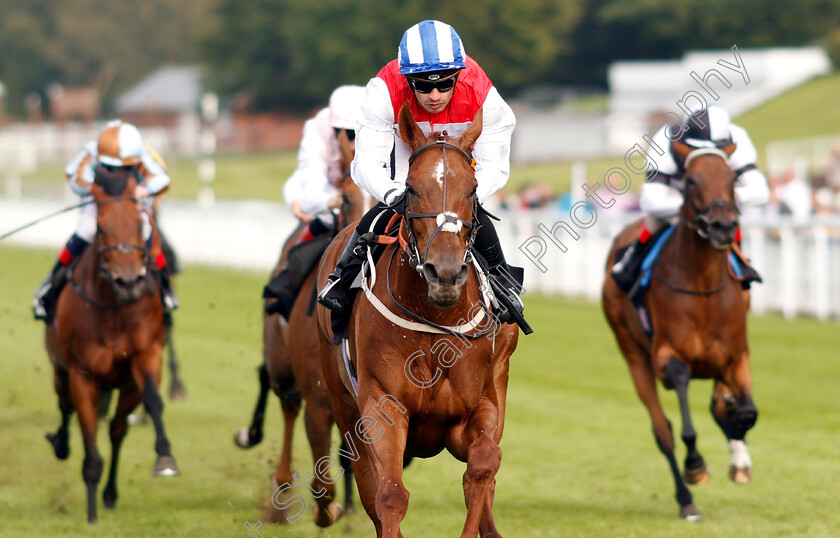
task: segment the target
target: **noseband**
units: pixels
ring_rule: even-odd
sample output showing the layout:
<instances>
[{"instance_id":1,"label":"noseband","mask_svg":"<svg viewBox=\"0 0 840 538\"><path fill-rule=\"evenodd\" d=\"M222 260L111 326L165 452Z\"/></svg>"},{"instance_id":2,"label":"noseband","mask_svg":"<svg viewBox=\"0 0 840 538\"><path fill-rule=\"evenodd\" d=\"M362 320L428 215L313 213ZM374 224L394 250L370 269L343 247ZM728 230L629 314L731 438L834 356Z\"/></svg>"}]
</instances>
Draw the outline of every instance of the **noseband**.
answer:
<instances>
[{"instance_id":1,"label":"noseband","mask_svg":"<svg viewBox=\"0 0 840 538\"><path fill-rule=\"evenodd\" d=\"M446 140L447 132L442 130L437 140L419 147L409 156L409 168L420 154L428 148L439 146L442 150L442 160L443 170L441 175L442 179L443 197L442 209L441 213L421 212L412 212L408 206L408 202L406 197L405 226L409 246L408 250L409 262L421 275L423 271L423 264L427 258L431 243L438 233L445 232L460 233L462 227L466 227L469 231L466 241L464 262L468 264L471 260L469 247L472 243L478 230L477 221L477 202L474 202L472 221L468 223L453 212L446 211L447 191L447 149L451 149L464 157L472 165L472 156L458 146ZM413 229L413 221L417 218L434 218L437 226L427 240L422 257L420 256L416 238Z\"/></svg>"},{"instance_id":2,"label":"noseband","mask_svg":"<svg viewBox=\"0 0 840 538\"><path fill-rule=\"evenodd\" d=\"M690 220L684 219L681 215L680 218L686 225L690 229L696 232L703 240L709 240L709 228L710 222L708 218L709 211L715 208L722 208L729 211L737 217L740 212L735 204L722 198L717 199L710 202L705 206L698 210L692 203L690 198L688 198L688 188L692 185L697 186L696 182L688 176L684 176L684 197L691 216ZM684 168L687 169L694 158L703 155L715 155L721 157L725 162L728 161L728 155L720 149L714 148L699 148L690 152L686 157L684 163Z\"/></svg>"}]
</instances>

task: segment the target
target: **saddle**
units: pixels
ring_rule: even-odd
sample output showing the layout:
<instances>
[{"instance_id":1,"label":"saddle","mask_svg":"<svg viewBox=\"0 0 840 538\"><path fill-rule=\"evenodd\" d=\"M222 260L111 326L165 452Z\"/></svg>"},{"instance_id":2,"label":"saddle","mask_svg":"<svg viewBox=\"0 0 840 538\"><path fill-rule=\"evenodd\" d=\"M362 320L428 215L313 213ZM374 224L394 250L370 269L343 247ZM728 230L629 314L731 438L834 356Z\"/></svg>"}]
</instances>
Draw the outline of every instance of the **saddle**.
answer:
<instances>
[{"instance_id":1,"label":"saddle","mask_svg":"<svg viewBox=\"0 0 840 538\"><path fill-rule=\"evenodd\" d=\"M289 250L287 266L264 287L262 297L266 299L278 299L265 305L265 309L268 314L278 313L287 319L306 278L317 264L333 238L333 233L325 233L293 247Z\"/></svg>"},{"instance_id":2,"label":"saddle","mask_svg":"<svg viewBox=\"0 0 840 538\"><path fill-rule=\"evenodd\" d=\"M639 276L628 294L639 316L642 327L648 337L652 337L652 327L649 320L649 316L643 300L645 292L649 289L654 268L664 247L672 236L676 228L671 225L656 233L649 242L650 246L643 260ZM743 255L736 244L727 253L727 258L731 275L740 282L743 289L749 289L749 279L744 277L751 271L757 275ZM620 250L617 255L621 254Z\"/></svg>"}]
</instances>

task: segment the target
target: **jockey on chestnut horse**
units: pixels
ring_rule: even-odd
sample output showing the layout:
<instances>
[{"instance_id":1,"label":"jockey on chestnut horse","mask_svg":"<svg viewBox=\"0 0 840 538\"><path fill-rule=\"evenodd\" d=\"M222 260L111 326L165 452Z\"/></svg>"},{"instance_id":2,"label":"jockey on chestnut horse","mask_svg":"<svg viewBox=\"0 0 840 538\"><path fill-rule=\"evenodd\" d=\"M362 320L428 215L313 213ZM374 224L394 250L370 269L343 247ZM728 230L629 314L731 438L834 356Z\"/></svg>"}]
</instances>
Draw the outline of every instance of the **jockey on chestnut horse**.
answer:
<instances>
[{"instance_id":1,"label":"jockey on chestnut horse","mask_svg":"<svg viewBox=\"0 0 840 538\"><path fill-rule=\"evenodd\" d=\"M301 224L286 242L271 281L263 291L266 298L263 333L264 363L259 367L260 392L250 428L241 428L234 437L238 447L250 448L262 441L264 416L269 388L280 398L284 419L283 443L277 468L273 476L275 487L294 484L291 461L293 427L303 399L306 403L306 429L315 462L328 453L333 416L318 358L317 321L313 314L317 262L331 239L340 229L361 217L370 199L352 180L349 172L354 153L354 140L365 89L359 86L341 86L332 93L328 105L306 123L299 153L299 167L284 186L284 195L294 214L301 220ZM345 509L334 502L334 483L312 483L311 490L328 492L319 497L314 521L320 526L329 526L343 514ZM352 470L348 461L341 458L345 476L345 505L347 512L352 509ZM281 514L272 514L271 518L283 522L291 519Z\"/></svg>"},{"instance_id":2,"label":"jockey on chestnut horse","mask_svg":"<svg viewBox=\"0 0 840 538\"><path fill-rule=\"evenodd\" d=\"M318 313L321 336L321 364L346 449L338 452L351 459L362 502L379 536L399 536L399 524L407 510L408 493L402 483L402 466L409 457L432 457L445 448L468 465L462 481L468 510L463 536L498 536L492 514L495 479L502 455L498 445L503 431L509 359L518 339L517 323L531 332L521 313L521 273L507 266L490 219L479 203L503 186L509 174L510 137L515 123L513 114L479 66L465 54L459 36L451 26L438 21L422 21L405 32L397 58L368 83L363 121L358 132L352 178L381 202L351 231L348 227L332 242L320 265L318 283L322 288ZM357 285L365 294L358 302L352 299ZM341 353L332 344L341 343Z\"/></svg>"},{"instance_id":3,"label":"jockey on chestnut horse","mask_svg":"<svg viewBox=\"0 0 840 538\"><path fill-rule=\"evenodd\" d=\"M108 479L103 495L106 507L113 508L117 499L116 475L120 448L128 426L127 417L141 401L155 426L157 459L153 472L155 476L171 476L179 473L164 430L162 415L163 405L158 389L161 380L162 354L165 340L164 303L160 300L161 284L154 261L160 250L160 238L142 203L136 198L137 186L136 173L124 167L102 168L97 170L90 192L96 208L95 233L90 246L66 268L69 284L58 294L54 322L46 324L46 345L54 371L55 390L58 395L62 419L59 430L46 436L60 460L69 456L68 429L72 412L77 413L84 443L83 479L87 487L89 522L97 519L96 490L103 468L103 462L96 445L97 405L103 391L117 389L121 392L110 428L112 457ZM146 225L151 227L150 242L143 236Z\"/></svg>"}]
</instances>

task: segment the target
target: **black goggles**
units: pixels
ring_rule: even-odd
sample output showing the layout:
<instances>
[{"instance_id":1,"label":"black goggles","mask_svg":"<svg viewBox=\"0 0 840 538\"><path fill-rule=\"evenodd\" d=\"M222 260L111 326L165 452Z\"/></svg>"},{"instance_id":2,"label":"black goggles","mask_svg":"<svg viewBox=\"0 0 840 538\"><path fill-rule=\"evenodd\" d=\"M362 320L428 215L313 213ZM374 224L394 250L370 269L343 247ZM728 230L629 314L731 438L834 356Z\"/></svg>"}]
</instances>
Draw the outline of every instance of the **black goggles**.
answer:
<instances>
[{"instance_id":1,"label":"black goggles","mask_svg":"<svg viewBox=\"0 0 840 538\"><path fill-rule=\"evenodd\" d=\"M334 131L336 138L337 138L342 130L346 133L348 140L352 142L355 138L355 130L353 129L344 129L333 127Z\"/></svg>"},{"instance_id":2,"label":"black goggles","mask_svg":"<svg viewBox=\"0 0 840 538\"><path fill-rule=\"evenodd\" d=\"M419 79L408 76L407 79L409 86L415 91L422 94L427 94L436 89L441 93L445 93L452 90L455 87L459 73L449 76L451 77L435 80Z\"/></svg>"}]
</instances>

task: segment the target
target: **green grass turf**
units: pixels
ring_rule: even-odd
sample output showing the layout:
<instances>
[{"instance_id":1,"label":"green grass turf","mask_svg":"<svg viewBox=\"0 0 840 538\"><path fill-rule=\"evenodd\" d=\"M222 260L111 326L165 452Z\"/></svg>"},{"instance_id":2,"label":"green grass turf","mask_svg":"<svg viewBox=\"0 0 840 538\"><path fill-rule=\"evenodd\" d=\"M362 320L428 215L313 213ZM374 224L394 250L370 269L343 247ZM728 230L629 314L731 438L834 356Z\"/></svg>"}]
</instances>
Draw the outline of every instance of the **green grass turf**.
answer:
<instances>
[{"instance_id":1,"label":"green grass turf","mask_svg":"<svg viewBox=\"0 0 840 538\"><path fill-rule=\"evenodd\" d=\"M755 397L760 413L756 428L748 435L754 466L754 484L737 487L727 479L728 454L724 439L708 413L711 382L692 382L690 396L700 449L713 475L708 483L691 489L705 518L697 524L679 520L667 463L655 447L646 411L636 396L626 369L598 305L541 297L526 297L527 312L536 334L523 338L512 359L506 428L494 510L500 532L511 537L596 536L835 536L840 534L838 499L840 408L840 334L836 324L768 317L750 320ZM282 421L276 398L271 397L264 443L247 452L232 444L232 432L248 423L257 392L255 367L260 363L260 291L265 276L188 266L176 283L183 307L176 313L176 342L189 395L185 402L166 402L165 422L182 475L175 478L152 478L154 432L150 426L133 426L123 446L119 479L119 502L113 512L100 506L100 522L90 527L85 521L85 494L80 472L83 454L77 420L72 420L70 459L58 462L42 434L58 427L59 415L42 338L43 327L30 319L30 295L52 262L55 253L0 246L0 536L248 536L243 523L258 521L271 490L268 479L278 457ZM465 518L461 482L464 465L445 453L430 460L415 460L404 475L412 499L402 529L406 536L457 536ZM372 526L362 512L342 519L335 528L319 532L308 516L293 525L261 527L262 536L323 537L372 536ZM311 459L301 423L296 428L294 467L301 472L311 471ZM680 422L674 394L664 393L665 408L678 431ZM99 446L106 463L111 459L105 424L100 425Z\"/></svg>"}]
</instances>

